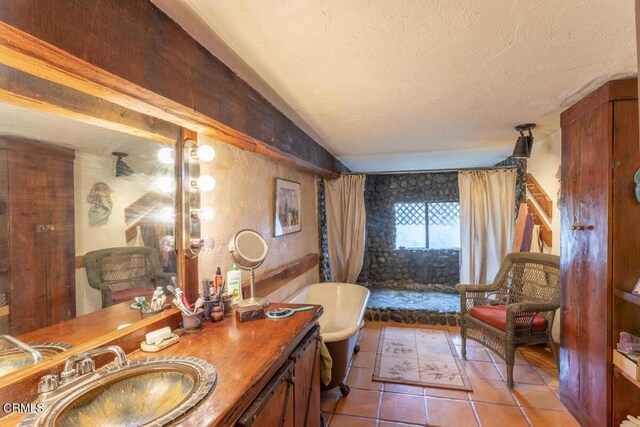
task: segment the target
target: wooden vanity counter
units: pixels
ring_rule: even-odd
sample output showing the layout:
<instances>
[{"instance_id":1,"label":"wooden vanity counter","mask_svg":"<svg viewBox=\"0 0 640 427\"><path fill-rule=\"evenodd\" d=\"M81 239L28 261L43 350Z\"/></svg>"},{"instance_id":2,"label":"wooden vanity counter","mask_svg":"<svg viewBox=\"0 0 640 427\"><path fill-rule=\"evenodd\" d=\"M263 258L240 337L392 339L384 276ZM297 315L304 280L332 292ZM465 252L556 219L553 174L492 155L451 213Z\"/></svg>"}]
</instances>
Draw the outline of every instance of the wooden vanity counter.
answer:
<instances>
[{"instance_id":1,"label":"wooden vanity counter","mask_svg":"<svg viewBox=\"0 0 640 427\"><path fill-rule=\"evenodd\" d=\"M139 311L130 309L130 303L124 302L71 319L67 320L33 331L19 335L17 338L26 343L61 342L75 347L88 341L107 334L116 330L120 325L136 323L142 319Z\"/></svg>"},{"instance_id":2,"label":"wooden vanity counter","mask_svg":"<svg viewBox=\"0 0 640 427\"><path fill-rule=\"evenodd\" d=\"M200 358L211 363L217 370L217 382L212 392L208 395L193 409L180 419L178 425L191 426L230 426L245 410L268 382L284 364L291 353L316 324L323 311L322 306L316 306L312 310L295 313L292 317L281 319L266 319L247 322L237 322L235 315L228 315L221 321L216 323L205 321L200 332L182 335L178 343L157 353L148 353L138 350L128 354L129 360L136 360L167 356L188 356ZM268 308L287 307L301 307L305 305L287 304L273 304Z\"/></svg>"}]
</instances>

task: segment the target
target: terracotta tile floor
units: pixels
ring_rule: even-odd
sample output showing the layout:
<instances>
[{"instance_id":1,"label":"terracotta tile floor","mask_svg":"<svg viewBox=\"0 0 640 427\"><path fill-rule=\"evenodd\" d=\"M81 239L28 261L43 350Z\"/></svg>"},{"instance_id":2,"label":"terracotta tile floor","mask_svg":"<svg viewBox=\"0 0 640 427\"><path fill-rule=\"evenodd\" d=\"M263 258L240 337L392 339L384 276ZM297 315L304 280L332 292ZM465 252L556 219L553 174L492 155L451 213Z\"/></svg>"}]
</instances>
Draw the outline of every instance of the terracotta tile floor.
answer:
<instances>
[{"instance_id":1,"label":"terracotta tile floor","mask_svg":"<svg viewBox=\"0 0 640 427\"><path fill-rule=\"evenodd\" d=\"M360 333L359 340L361 351L352 358L347 378L351 391L347 397L341 399L338 388L321 393L324 419L326 427L357 426L378 427L430 425L459 427L480 426L517 427L521 426L566 427L579 426L558 398L558 372L549 351L541 347L529 347L518 350L514 372L515 388L510 390L506 385L506 367L501 359L475 342L468 340L467 349L468 359L464 363L474 391L470 392L371 381L381 326L404 327L396 332L400 335L411 335L415 329L402 324L375 322L369 322ZM461 342L458 328L447 327L459 352Z\"/></svg>"}]
</instances>

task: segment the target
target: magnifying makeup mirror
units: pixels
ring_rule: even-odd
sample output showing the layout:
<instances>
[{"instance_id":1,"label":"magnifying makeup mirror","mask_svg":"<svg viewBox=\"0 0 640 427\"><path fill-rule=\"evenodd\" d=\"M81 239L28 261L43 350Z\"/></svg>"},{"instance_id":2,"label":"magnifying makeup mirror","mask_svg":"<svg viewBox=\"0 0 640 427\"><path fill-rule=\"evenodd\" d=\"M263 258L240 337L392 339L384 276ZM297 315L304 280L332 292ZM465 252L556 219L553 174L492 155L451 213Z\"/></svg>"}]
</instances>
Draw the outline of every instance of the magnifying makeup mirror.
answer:
<instances>
[{"instance_id":1,"label":"magnifying makeup mirror","mask_svg":"<svg viewBox=\"0 0 640 427\"><path fill-rule=\"evenodd\" d=\"M250 271L250 298L244 299L238 305L245 306L257 304L267 307L269 303L265 298L255 297L254 281L255 283L255 269L262 265L268 253L268 247L267 243L259 233L253 230L247 229L237 232L228 245L229 251L235 264L242 270Z\"/></svg>"}]
</instances>

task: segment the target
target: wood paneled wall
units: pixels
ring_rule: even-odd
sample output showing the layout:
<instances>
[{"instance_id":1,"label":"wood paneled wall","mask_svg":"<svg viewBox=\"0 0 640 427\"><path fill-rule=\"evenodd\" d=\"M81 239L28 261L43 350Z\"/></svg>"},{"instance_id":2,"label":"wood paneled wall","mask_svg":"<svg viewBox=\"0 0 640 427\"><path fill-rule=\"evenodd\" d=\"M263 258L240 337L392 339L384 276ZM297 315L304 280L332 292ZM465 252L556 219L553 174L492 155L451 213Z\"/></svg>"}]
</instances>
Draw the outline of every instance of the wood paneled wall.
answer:
<instances>
[{"instance_id":1,"label":"wood paneled wall","mask_svg":"<svg viewBox=\"0 0 640 427\"><path fill-rule=\"evenodd\" d=\"M341 163L214 56L197 43L181 28L147 0L21 0L0 3L0 21L36 37L108 72L205 115L257 141L254 147L245 147L236 141L225 141L272 157L301 163L324 176L349 171Z\"/></svg>"}]
</instances>

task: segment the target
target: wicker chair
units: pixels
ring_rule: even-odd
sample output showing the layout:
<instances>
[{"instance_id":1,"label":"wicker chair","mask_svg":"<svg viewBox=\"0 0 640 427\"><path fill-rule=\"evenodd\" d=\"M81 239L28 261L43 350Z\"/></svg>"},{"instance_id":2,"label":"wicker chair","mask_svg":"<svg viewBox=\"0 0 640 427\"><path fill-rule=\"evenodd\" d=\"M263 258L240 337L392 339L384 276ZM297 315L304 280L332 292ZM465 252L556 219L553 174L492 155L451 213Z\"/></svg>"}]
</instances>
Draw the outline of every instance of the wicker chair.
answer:
<instances>
[{"instance_id":1,"label":"wicker chair","mask_svg":"<svg viewBox=\"0 0 640 427\"><path fill-rule=\"evenodd\" d=\"M514 355L516 347L539 344L548 344L557 363L558 359L552 336L552 329L556 310L560 307L560 279L559 256L535 253L512 253L506 256L496 276L493 284L481 285L460 285L456 287L460 295L461 317L462 356L466 359L466 338L471 339L480 343L492 350L506 362L508 387L514 387L513 377Z\"/></svg>"},{"instance_id":2,"label":"wicker chair","mask_svg":"<svg viewBox=\"0 0 640 427\"><path fill-rule=\"evenodd\" d=\"M83 256L89 285L101 291L102 297L102 307L106 308L116 303L131 299L135 296L145 295L151 295L155 287L162 286L168 294L166 287L174 273L165 273L162 268L157 250L149 247L117 247L88 252Z\"/></svg>"}]
</instances>

